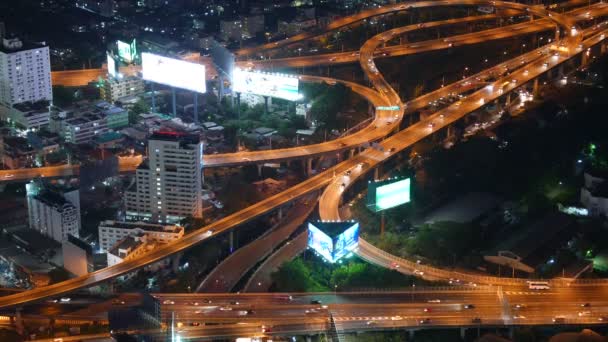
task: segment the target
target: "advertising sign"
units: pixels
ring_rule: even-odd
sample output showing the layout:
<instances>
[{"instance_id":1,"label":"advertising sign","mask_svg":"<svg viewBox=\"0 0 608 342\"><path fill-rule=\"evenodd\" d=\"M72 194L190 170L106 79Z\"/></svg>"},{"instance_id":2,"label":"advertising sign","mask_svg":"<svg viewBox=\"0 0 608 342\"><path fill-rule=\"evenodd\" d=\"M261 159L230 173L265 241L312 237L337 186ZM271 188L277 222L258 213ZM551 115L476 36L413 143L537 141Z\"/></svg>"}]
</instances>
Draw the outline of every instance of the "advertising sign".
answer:
<instances>
[{"instance_id":1,"label":"advertising sign","mask_svg":"<svg viewBox=\"0 0 608 342\"><path fill-rule=\"evenodd\" d=\"M142 61L143 79L157 83L201 93L206 93L205 69L204 65L188 62L149 53L141 53Z\"/></svg>"},{"instance_id":2,"label":"advertising sign","mask_svg":"<svg viewBox=\"0 0 608 342\"><path fill-rule=\"evenodd\" d=\"M136 41L134 38L133 40L130 44L119 40L117 42L118 55L124 62L128 63L132 63L135 59L137 54Z\"/></svg>"},{"instance_id":3,"label":"advertising sign","mask_svg":"<svg viewBox=\"0 0 608 342\"><path fill-rule=\"evenodd\" d=\"M359 232L359 222L354 222L352 226L346 230L336 238L334 245L333 261L336 261L345 256L355 248L356 248L358 244Z\"/></svg>"},{"instance_id":4,"label":"advertising sign","mask_svg":"<svg viewBox=\"0 0 608 342\"><path fill-rule=\"evenodd\" d=\"M116 63L113 56L112 55L108 53L107 56L107 64L108 74L113 77L116 77L117 73Z\"/></svg>"},{"instance_id":5,"label":"advertising sign","mask_svg":"<svg viewBox=\"0 0 608 342\"><path fill-rule=\"evenodd\" d=\"M333 246L332 239L311 223L308 223L308 246L314 250L320 255L328 261L333 263Z\"/></svg>"},{"instance_id":6,"label":"advertising sign","mask_svg":"<svg viewBox=\"0 0 608 342\"><path fill-rule=\"evenodd\" d=\"M368 193L367 204L370 209L377 212L395 207L407 203L411 201L411 178L402 178L400 179L390 179L378 182L370 182L368 188Z\"/></svg>"},{"instance_id":7,"label":"advertising sign","mask_svg":"<svg viewBox=\"0 0 608 342\"><path fill-rule=\"evenodd\" d=\"M236 68L233 73L233 91L239 93L253 94L258 95L284 99L292 101L300 99L299 88L299 79L294 76L247 71Z\"/></svg>"}]
</instances>

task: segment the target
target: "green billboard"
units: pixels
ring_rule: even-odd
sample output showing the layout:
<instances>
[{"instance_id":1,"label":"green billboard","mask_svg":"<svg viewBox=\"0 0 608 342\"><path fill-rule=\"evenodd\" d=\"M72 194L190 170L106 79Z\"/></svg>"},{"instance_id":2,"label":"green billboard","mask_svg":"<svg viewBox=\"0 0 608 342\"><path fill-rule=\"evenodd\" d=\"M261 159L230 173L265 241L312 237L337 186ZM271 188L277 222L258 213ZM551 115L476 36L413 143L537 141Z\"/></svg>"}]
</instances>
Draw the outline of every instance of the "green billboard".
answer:
<instances>
[{"instance_id":1,"label":"green billboard","mask_svg":"<svg viewBox=\"0 0 608 342\"><path fill-rule=\"evenodd\" d=\"M127 43L120 40L117 41L117 45L118 55L121 59L123 61L126 63L131 63L136 59L137 53L136 43L136 39L132 39L134 40L130 43Z\"/></svg>"},{"instance_id":2,"label":"green billboard","mask_svg":"<svg viewBox=\"0 0 608 342\"><path fill-rule=\"evenodd\" d=\"M408 203L411 201L411 178L391 178L380 181L369 182L368 186L367 201L367 207L376 212L388 209Z\"/></svg>"}]
</instances>

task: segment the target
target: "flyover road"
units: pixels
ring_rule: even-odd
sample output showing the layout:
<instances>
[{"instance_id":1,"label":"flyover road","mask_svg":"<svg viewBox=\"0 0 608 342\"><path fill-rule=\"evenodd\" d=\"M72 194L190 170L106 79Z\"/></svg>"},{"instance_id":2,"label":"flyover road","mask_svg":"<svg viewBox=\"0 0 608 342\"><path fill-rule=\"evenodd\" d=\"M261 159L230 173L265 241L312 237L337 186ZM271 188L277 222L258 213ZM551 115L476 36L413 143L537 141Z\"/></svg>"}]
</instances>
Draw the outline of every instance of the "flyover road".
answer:
<instances>
[{"instance_id":1,"label":"flyover road","mask_svg":"<svg viewBox=\"0 0 608 342\"><path fill-rule=\"evenodd\" d=\"M65 165L41 167L37 168L27 168L12 170L0 170L0 182L6 182L27 181L36 178L47 178L64 177L78 175L80 171L80 165L63 164ZM142 161L143 157L139 154L134 156L130 156L118 157L119 168L119 172L133 172Z\"/></svg>"},{"instance_id":2,"label":"flyover road","mask_svg":"<svg viewBox=\"0 0 608 342\"><path fill-rule=\"evenodd\" d=\"M500 4L496 4L492 1L478 1L474 0L466 1L450 1L421 1L404 4L398 4L365 10L354 15L341 18L334 20L328 25L317 31L309 32L305 32L282 40L253 47L245 48L236 51L237 55L242 56L252 55L258 52L281 48L297 42L321 36L344 27L363 21L363 20L377 16L420 8L447 6L460 6L464 5L479 6L491 6L495 5L502 9L506 9L525 10L526 6L522 5L515 7L505 7ZM589 1L579 0L568 1L564 6L573 6L590 3ZM545 16L549 12L535 5L533 9L541 11ZM535 15L542 16L540 13Z\"/></svg>"},{"instance_id":3,"label":"flyover road","mask_svg":"<svg viewBox=\"0 0 608 342\"><path fill-rule=\"evenodd\" d=\"M383 141L383 147L396 149L388 155L375 149L368 149L363 153L288 189L281 193L277 194L193 232L176 241L136 258L75 278L63 282L0 298L0 308L21 305L93 285L135 270L163 259L193 246L210 237L233 228L309 193L323 188L333 181L334 175L340 175L354 167L365 168L365 161L374 164L388 158L390 154L395 153L434 133L427 128L429 123L438 122L437 129L446 126L481 106L480 101L485 98L490 99L498 97L498 86L483 94L479 91L471 96L457 108L449 107L411 126L407 129ZM374 55L363 47L361 54L361 64L370 79L380 92L377 97L393 105L402 103L395 92L378 73L369 71L376 66L369 62ZM562 41L567 48L576 49L582 36L573 21L558 14L552 14L541 9L529 9L538 16L550 16L558 25L576 29ZM532 77L569 59L560 55L543 58L550 62L546 68L541 64L532 63L530 73L511 76L521 83L529 81ZM523 5L492 0L491 4L497 7L514 8L527 8ZM600 42L606 37L597 35L592 39L588 39L582 47ZM470 0L461 2L468 4L487 4L491 2ZM500 91L510 91L515 88L515 84L510 85ZM440 1L432 3L453 3L462 1ZM377 43L366 43L367 49ZM400 105L399 115L403 114L403 109Z\"/></svg>"},{"instance_id":4,"label":"flyover road","mask_svg":"<svg viewBox=\"0 0 608 342\"><path fill-rule=\"evenodd\" d=\"M592 35L580 45L573 42L565 44L572 52L569 57L563 56L558 53L548 53L547 48L538 49L534 53L540 52L539 58L526 64L506 77L501 78L472 94L462 101L451 105L443 109L385 140L380 144L385 152L373 151L368 149L357 157L365 157L369 152L369 157L362 162L367 166L373 167L394 154L412 145L438 130L444 128L474 111L497 99L507 93L543 74L571 58L575 55L604 40L607 32L605 23L587 30L591 32L599 32ZM420 265L413 261L403 259L389 254L372 246L361 238L356 253L363 258L378 265L395 268L404 273L414 274L430 280L442 280L459 279L466 282L476 283L508 285L524 284L527 279L518 279L491 277L442 269L426 265ZM324 220L340 220L338 208L343 191L358 177L363 174L364 170L354 169L349 176L341 175L334 180L326 189L320 198L320 217ZM373 41L365 43L364 48L370 44L373 49ZM363 59L372 55L368 52L366 57L362 52ZM374 67L370 62L366 62L370 68ZM560 282L554 278L553 283ZM568 282L571 280L562 280Z\"/></svg>"},{"instance_id":5,"label":"flyover road","mask_svg":"<svg viewBox=\"0 0 608 342\"><path fill-rule=\"evenodd\" d=\"M385 58L409 55L477 44L493 40L503 39L555 29L555 25L545 19L530 21L486 30L432 40L382 47L377 48L374 53L375 58ZM237 65L241 67L251 67L264 69L289 67L294 68L351 63L359 61L359 51L351 51L347 52L339 52L320 55L245 61L238 62ZM579 21L589 20L605 15L608 10L608 4L598 3L588 7L575 9L565 14ZM486 15L423 23L422 27L418 25L411 25L412 30L421 28L425 29L447 25L487 20L495 17ZM402 31L401 36L408 31Z\"/></svg>"},{"instance_id":6,"label":"flyover road","mask_svg":"<svg viewBox=\"0 0 608 342\"><path fill-rule=\"evenodd\" d=\"M291 235L298 227L304 223L307 217L311 214L315 207L317 202L317 198L312 196L308 196L295 203L294 208L291 208L288 214L270 231L259 238L240 248L225 259L211 271L199 285L196 289L196 292L230 292L246 273L262 260Z\"/></svg>"},{"instance_id":7,"label":"flyover road","mask_svg":"<svg viewBox=\"0 0 608 342\"><path fill-rule=\"evenodd\" d=\"M369 126L351 135L324 143L291 148L209 155L204 155L204 164L206 168L240 166L244 165L277 162L296 159L309 158L341 152L358 147L381 138L396 129L403 115L402 110L384 110L376 109L375 117ZM301 76L302 81L333 84L341 83L365 98L376 107L385 106L400 106L401 102L398 96L390 87L387 82L376 80L377 88L380 93L353 82L343 81L330 78L310 76ZM13 178L21 180L48 174L35 169L20 169L22 170L0 171L0 181L9 181ZM486 40L498 39L510 31L503 31L486 35L481 32L466 36L468 40L478 42ZM420 28L420 25L412 25L397 29L391 30L392 34L382 34L386 42L400 35ZM74 173L73 166L58 166L50 171L49 175L70 175ZM428 94L424 99L433 100L447 95L449 90L454 90L455 84L450 87L444 87L439 91ZM593 11L591 15L596 16L601 15L608 10L604 4L591 7L582 14L583 19L588 11ZM428 43L436 49L445 48L449 44L441 40ZM554 15L552 19L557 23L564 23L573 24L574 20L564 19L559 15ZM438 6L444 1L426 1L421 4ZM370 78L381 78L376 76L377 69L367 71ZM451 19L443 23L457 23L462 19ZM459 85L470 83L472 80L462 80ZM528 8L523 5L515 4L514 6L521 9ZM384 92L391 92L390 100L385 96ZM314 56L306 58L319 61ZM131 165L133 169L123 171L134 171L135 165ZM473 0L463 1L469 4ZM375 52L369 58L376 57ZM528 25L529 28L537 25ZM362 60L361 54L357 57ZM536 10L530 10L536 14ZM487 71L493 72L493 68ZM387 101L391 101L391 105Z\"/></svg>"}]
</instances>

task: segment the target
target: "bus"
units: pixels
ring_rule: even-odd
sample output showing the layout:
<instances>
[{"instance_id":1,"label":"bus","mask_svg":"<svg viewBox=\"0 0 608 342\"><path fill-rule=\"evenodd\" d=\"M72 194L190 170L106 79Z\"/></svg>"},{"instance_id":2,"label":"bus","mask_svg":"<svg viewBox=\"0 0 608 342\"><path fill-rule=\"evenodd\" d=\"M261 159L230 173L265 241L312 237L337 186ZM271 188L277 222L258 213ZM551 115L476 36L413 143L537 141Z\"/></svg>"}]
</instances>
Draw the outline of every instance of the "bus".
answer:
<instances>
[{"instance_id":1,"label":"bus","mask_svg":"<svg viewBox=\"0 0 608 342\"><path fill-rule=\"evenodd\" d=\"M547 281L529 281L528 283L529 289L534 290L546 290L550 289L549 282Z\"/></svg>"}]
</instances>

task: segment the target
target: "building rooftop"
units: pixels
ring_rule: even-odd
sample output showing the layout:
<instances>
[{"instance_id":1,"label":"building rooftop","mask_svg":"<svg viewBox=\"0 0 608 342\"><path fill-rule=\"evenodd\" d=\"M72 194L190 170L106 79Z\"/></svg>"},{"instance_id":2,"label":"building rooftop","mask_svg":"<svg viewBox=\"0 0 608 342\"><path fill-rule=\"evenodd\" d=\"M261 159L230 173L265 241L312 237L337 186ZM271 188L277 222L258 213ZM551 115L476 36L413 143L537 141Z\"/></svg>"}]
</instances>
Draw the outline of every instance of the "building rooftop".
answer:
<instances>
[{"instance_id":1,"label":"building rooftop","mask_svg":"<svg viewBox=\"0 0 608 342\"><path fill-rule=\"evenodd\" d=\"M121 258L125 258L131 252L141 246L145 243L141 239L132 236L128 236L117 242L114 246L111 247L108 253L118 256ZM123 251L128 251L125 253L121 253L121 249Z\"/></svg>"},{"instance_id":2,"label":"building rooftop","mask_svg":"<svg viewBox=\"0 0 608 342\"><path fill-rule=\"evenodd\" d=\"M39 113L49 112L49 110L50 102L46 100L40 100L42 101L30 102L24 102L13 105L13 108L17 109L18 111L30 114L30 113L34 114Z\"/></svg>"},{"instance_id":3,"label":"building rooftop","mask_svg":"<svg viewBox=\"0 0 608 342\"><path fill-rule=\"evenodd\" d=\"M200 136L195 134L190 134L181 132L169 131L165 130L161 130L152 134L149 140L166 141L178 142L182 145L194 144L198 144L200 141Z\"/></svg>"},{"instance_id":4,"label":"building rooftop","mask_svg":"<svg viewBox=\"0 0 608 342\"><path fill-rule=\"evenodd\" d=\"M32 42L24 42L17 38L9 38L5 37L0 44L0 52L7 54L24 51L42 48L49 47L45 45Z\"/></svg>"}]
</instances>

